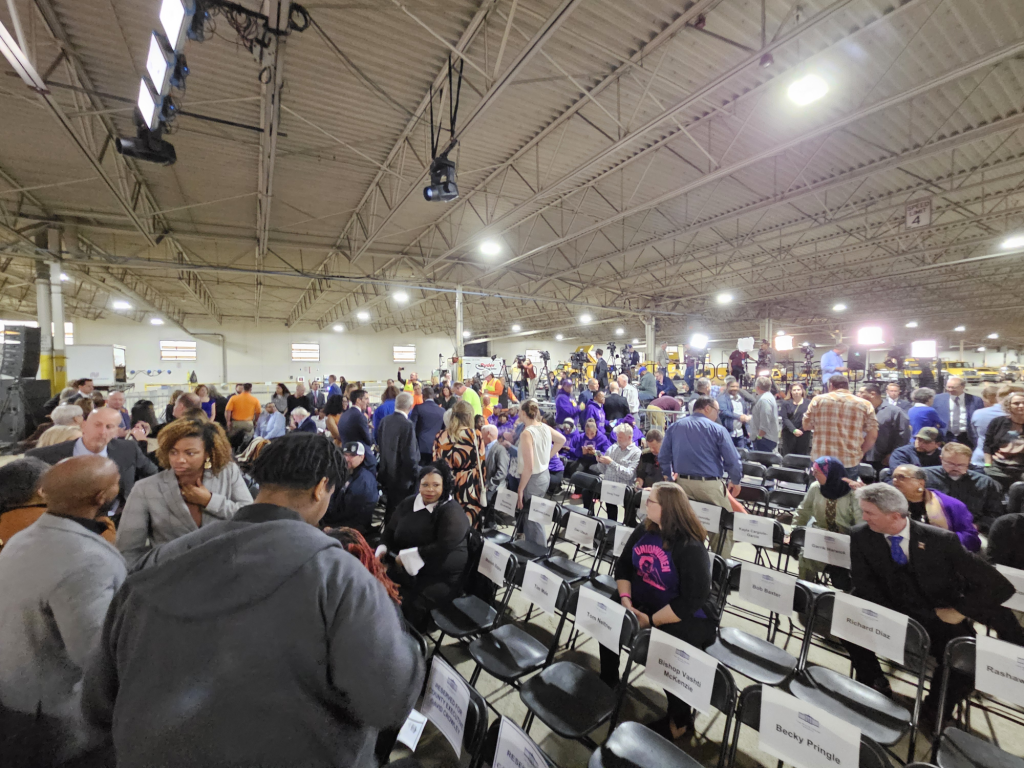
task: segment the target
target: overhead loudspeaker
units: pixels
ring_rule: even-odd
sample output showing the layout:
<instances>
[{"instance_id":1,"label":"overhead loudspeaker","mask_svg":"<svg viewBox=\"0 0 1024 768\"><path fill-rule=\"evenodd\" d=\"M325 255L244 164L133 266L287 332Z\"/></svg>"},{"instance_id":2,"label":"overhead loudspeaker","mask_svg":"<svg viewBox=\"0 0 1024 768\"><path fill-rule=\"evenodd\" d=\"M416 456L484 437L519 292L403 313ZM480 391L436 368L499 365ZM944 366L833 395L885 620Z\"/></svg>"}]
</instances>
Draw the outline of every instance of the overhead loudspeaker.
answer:
<instances>
[{"instance_id":1,"label":"overhead loudspeaker","mask_svg":"<svg viewBox=\"0 0 1024 768\"><path fill-rule=\"evenodd\" d=\"M866 355L866 350L861 348L850 348L847 365L850 371L864 371L866 367L865 363Z\"/></svg>"},{"instance_id":2,"label":"overhead loudspeaker","mask_svg":"<svg viewBox=\"0 0 1024 768\"><path fill-rule=\"evenodd\" d=\"M25 326L6 326L3 331L3 338L2 357L0 357L0 375L16 378L35 378L39 365L41 341L41 332L39 328L33 328Z\"/></svg>"}]
</instances>

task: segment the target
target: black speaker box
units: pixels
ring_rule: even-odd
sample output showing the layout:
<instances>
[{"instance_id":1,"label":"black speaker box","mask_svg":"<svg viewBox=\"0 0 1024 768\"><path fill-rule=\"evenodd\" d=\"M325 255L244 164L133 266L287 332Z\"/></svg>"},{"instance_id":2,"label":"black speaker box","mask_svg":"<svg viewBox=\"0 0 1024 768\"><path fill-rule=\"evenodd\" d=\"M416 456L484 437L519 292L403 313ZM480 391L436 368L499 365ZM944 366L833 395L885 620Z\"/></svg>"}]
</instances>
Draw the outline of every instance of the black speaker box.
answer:
<instances>
[{"instance_id":1,"label":"black speaker box","mask_svg":"<svg viewBox=\"0 0 1024 768\"><path fill-rule=\"evenodd\" d=\"M867 352L867 350L859 348L852 348L849 350L847 366L850 371L864 371L866 367L865 363Z\"/></svg>"},{"instance_id":2,"label":"black speaker box","mask_svg":"<svg viewBox=\"0 0 1024 768\"><path fill-rule=\"evenodd\" d=\"M0 383L0 444L20 442L34 431L43 418L43 406L50 396L50 381L31 379L2 379Z\"/></svg>"},{"instance_id":3,"label":"black speaker box","mask_svg":"<svg viewBox=\"0 0 1024 768\"><path fill-rule=\"evenodd\" d=\"M39 368L41 337L40 329L23 326L9 326L4 328L2 354L0 358L0 375L16 378L34 378Z\"/></svg>"}]
</instances>

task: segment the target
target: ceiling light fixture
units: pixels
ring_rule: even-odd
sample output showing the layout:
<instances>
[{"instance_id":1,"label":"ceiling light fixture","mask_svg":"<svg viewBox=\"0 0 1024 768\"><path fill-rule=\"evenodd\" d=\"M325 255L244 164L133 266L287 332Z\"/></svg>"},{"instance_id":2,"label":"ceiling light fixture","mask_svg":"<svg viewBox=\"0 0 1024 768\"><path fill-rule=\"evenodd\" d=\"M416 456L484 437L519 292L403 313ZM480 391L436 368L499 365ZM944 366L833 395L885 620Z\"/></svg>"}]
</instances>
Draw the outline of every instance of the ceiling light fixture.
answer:
<instances>
[{"instance_id":1,"label":"ceiling light fixture","mask_svg":"<svg viewBox=\"0 0 1024 768\"><path fill-rule=\"evenodd\" d=\"M517 324L513 324L515 325L512 325L512 331L516 333L520 332L521 330L521 325Z\"/></svg>"},{"instance_id":2,"label":"ceiling light fixture","mask_svg":"<svg viewBox=\"0 0 1024 768\"><path fill-rule=\"evenodd\" d=\"M937 351L937 345L935 340L918 340L911 343L911 356L919 360L923 358L932 358L936 357Z\"/></svg>"},{"instance_id":3,"label":"ceiling light fixture","mask_svg":"<svg viewBox=\"0 0 1024 768\"><path fill-rule=\"evenodd\" d=\"M179 51L184 44L189 25L192 17L195 12L195 5L194 0L163 0L159 13L159 17L163 31L174 50Z\"/></svg>"},{"instance_id":4,"label":"ceiling light fixture","mask_svg":"<svg viewBox=\"0 0 1024 768\"><path fill-rule=\"evenodd\" d=\"M732 302L734 298L732 294L726 293L722 293L717 295L716 300L718 304L727 304Z\"/></svg>"},{"instance_id":5,"label":"ceiling light fixture","mask_svg":"<svg viewBox=\"0 0 1024 768\"><path fill-rule=\"evenodd\" d=\"M999 338L999 334L997 333L990 333L987 338L992 339L997 339Z\"/></svg>"},{"instance_id":6,"label":"ceiling light fixture","mask_svg":"<svg viewBox=\"0 0 1024 768\"><path fill-rule=\"evenodd\" d=\"M70 280L70 277L65 273L61 272L60 274L60 278L61 282L66 282Z\"/></svg>"},{"instance_id":7,"label":"ceiling light fixture","mask_svg":"<svg viewBox=\"0 0 1024 768\"><path fill-rule=\"evenodd\" d=\"M115 310L128 310L132 309L132 305L128 302L123 300L116 300L111 304Z\"/></svg>"},{"instance_id":8,"label":"ceiling light fixture","mask_svg":"<svg viewBox=\"0 0 1024 768\"><path fill-rule=\"evenodd\" d=\"M917 328L918 326L918 322L916 321L911 321L907 323L906 323L905 327L908 328Z\"/></svg>"},{"instance_id":9,"label":"ceiling light fixture","mask_svg":"<svg viewBox=\"0 0 1024 768\"><path fill-rule=\"evenodd\" d=\"M156 326L160 326L164 325L164 320L158 317L150 318L150 324Z\"/></svg>"},{"instance_id":10,"label":"ceiling light fixture","mask_svg":"<svg viewBox=\"0 0 1024 768\"><path fill-rule=\"evenodd\" d=\"M979 352L984 352L986 351L986 347L985 346L981 346L977 348L978 353Z\"/></svg>"},{"instance_id":11,"label":"ceiling light fixture","mask_svg":"<svg viewBox=\"0 0 1024 768\"><path fill-rule=\"evenodd\" d=\"M966 331L966 327L962 325L955 327L954 330L956 332L964 332Z\"/></svg>"},{"instance_id":12,"label":"ceiling light fixture","mask_svg":"<svg viewBox=\"0 0 1024 768\"><path fill-rule=\"evenodd\" d=\"M557 334L555 338L556 338L556 340L560 341L564 339L564 336L561 334Z\"/></svg>"},{"instance_id":13,"label":"ceiling light fixture","mask_svg":"<svg viewBox=\"0 0 1024 768\"><path fill-rule=\"evenodd\" d=\"M824 97L829 92L829 87L825 80L816 74L809 74L791 83L787 91L790 99L799 106L806 106Z\"/></svg>"},{"instance_id":14,"label":"ceiling light fixture","mask_svg":"<svg viewBox=\"0 0 1024 768\"><path fill-rule=\"evenodd\" d=\"M832 308L833 311L838 312L842 312L847 309L847 305L840 303L836 303Z\"/></svg>"},{"instance_id":15,"label":"ceiling light fixture","mask_svg":"<svg viewBox=\"0 0 1024 768\"><path fill-rule=\"evenodd\" d=\"M158 33L154 31L151 35L149 49L146 62L146 70L157 95L166 96L170 90L171 84L171 78L174 68L174 53L166 51Z\"/></svg>"},{"instance_id":16,"label":"ceiling light fixture","mask_svg":"<svg viewBox=\"0 0 1024 768\"><path fill-rule=\"evenodd\" d=\"M707 335L699 333L695 333L691 338L690 346L696 349L703 349L707 347L709 339Z\"/></svg>"},{"instance_id":17,"label":"ceiling light fixture","mask_svg":"<svg viewBox=\"0 0 1024 768\"><path fill-rule=\"evenodd\" d=\"M464 330L462 334L463 338L468 338L472 335L470 330Z\"/></svg>"},{"instance_id":18,"label":"ceiling light fixture","mask_svg":"<svg viewBox=\"0 0 1024 768\"><path fill-rule=\"evenodd\" d=\"M584 314L580 316L580 323L587 324L591 322L593 318L590 314Z\"/></svg>"},{"instance_id":19,"label":"ceiling light fixture","mask_svg":"<svg viewBox=\"0 0 1024 768\"><path fill-rule=\"evenodd\" d=\"M343 324L337 324L333 326L333 330L336 332L342 332L346 329L345 328Z\"/></svg>"},{"instance_id":20,"label":"ceiling light fixture","mask_svg":"<svg viewBox=\"0 0 1024 768\"><path fill-rule=\"evenodd\" d=\"M393 294L393 298L399 303L403 304L409 302L409 296L407 292L403 291L398 291Z\"/></svg>"},{"instance_id":21,"label":"ceiling light fixture","mask_svg":"<svg viewBox=\"0 0 1024 768\"><path fill-rule=\"evenodd\" d=\"M1024 235L1014 235L1002 242L1000 247L1003 249L1013 249L1024 248Z\"/></svg>"},{"instance_id":22,"label":"ceiling light fixture","mask_svg":"<svg viewBox=\"0 0 1024 768\"><path fill-rule=\"evenodd\" d=\"M370 319L370 313L364 310L358 312L356 316L358 320L365 322Z\"/></svg>"},{"instance_id":23,"label":"ceiling light fixture","mask_svg":"<svg viewBox=\"0 0 1024 768\"><path fill-rule=\"evenodd\" d=\"M786 335L784 330L778 330L776 334L777 337L781 337Z\"/></svg>"},{"instance_id":24,"label":"ceiling light fixture","mask_svg":"<svg viewBox=\"0 0 1024 768\"><path fill-rule=\"evenodd\" d=\"M617 336L622 336L624 333L624 329L622 328L616 328L615 332Z\"/></svg>"},{"instance_id":25,"label":"ceiling light fixture","mask_svg":"<svg viewBox=\"0 0 1024 768\"><path fill-rule=\"evenodd\" d=\"M634 338L631 342L635 345L640 343L638 338Z\"/></svg>"},{"instance_id":26,"label":"ceiling light fixture","mask_svg":"<svg viewBox=\"0 0 1024 768\"><path fill-rule=\"evenodd\" d=\"M485 256L491 257L499 255L502 249L500 243L494 240L484 240L479 247L480 253Z\"/></svg>"}]
</instances>

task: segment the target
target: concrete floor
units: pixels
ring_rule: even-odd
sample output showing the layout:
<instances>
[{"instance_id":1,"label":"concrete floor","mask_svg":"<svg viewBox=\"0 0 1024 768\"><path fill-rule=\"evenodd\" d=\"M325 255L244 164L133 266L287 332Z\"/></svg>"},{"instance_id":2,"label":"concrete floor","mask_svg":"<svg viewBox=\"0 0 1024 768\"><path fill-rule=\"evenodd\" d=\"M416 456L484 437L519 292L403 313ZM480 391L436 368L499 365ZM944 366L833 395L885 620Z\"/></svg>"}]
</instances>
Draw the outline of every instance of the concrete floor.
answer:
<instances>
[{"instance_id":1,"label":"concrete floor","mask_svg":"<svg viewBox=\"0 0 1024 768\"><path fill-rule=\"evenodd\" d=\"M591 752L581 743L565 740L549 730L536 718L529 734L556 764L564 768L581 768L587 765ZM696 736L687 743L679 742L679 746L705 766L716 766L726 718L719 713L715 717L698 715ZM639 667L632 671L630 689L639 691L658 706L653 708L628 693L619 720L634 720L644 724L664 716L665 698L662 690L651 685ZM1004 749L1015 755L1024 755L1024 727L996 717L987 718L980 710L972 710L971 729L981 737L995 740ZM494 709L521 725L527 713L516 690L499 682L483 672L476 687L491 705L490 722L497 718ZM448 768L459 765L446 739L429 723L416 751L416 757L426 767ZM510 611L518 624L547 645L556 627L556 618L535 612L530 624L522 623L529 605L517 590L510 603ZM777 760L758 749L758 734L751 729L742 728L735 764L743 768L758 766L775 768ZM598 642L582 634L575 650L560 650L557 660L571 660L598 671ZM722 625L738 627L759 637L765 637L766 628L728 609L732 606L763 612L731 594ZM450 638L441 645L444 656L468 681L476 666L463 646ZM810 663L831 667L849 675L849 662L834 652L811 646ZM747 544L736 544L732 557L752 562L755 549ZM925 761L930 758L930 748L926 738L919 736L915 759ZM910 684L893 678L894 692L913 695L914 689ZM599 744L607 738L608 730L605 725L590 735ZM906 759L908 743L906 738L893 749L901 758ZM739 691L753 682L733 672ZM799 635L788 643L788 651L795 656L799 651ZM391 756L395 759L411 754L399 744ZM775 643L781 646L785 644L785 631L780 631ZM567 625L562 637L563 645L569 634ZM795 573L795 560L789 571ZM1018 716L1024 722L1024 710ZM464 755L461 765L468 764ZM620 668L625 668L625 655Z\"/></svg>"}]
</instances>

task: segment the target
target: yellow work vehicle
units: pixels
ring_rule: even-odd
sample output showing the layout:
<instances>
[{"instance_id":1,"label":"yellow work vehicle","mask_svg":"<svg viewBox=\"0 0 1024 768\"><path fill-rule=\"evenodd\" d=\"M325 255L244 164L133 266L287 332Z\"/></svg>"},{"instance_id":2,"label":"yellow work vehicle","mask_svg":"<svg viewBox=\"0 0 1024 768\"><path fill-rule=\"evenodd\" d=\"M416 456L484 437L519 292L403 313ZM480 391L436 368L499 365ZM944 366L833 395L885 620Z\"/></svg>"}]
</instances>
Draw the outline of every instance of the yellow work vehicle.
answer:
<instances>
[{"instance_id":1,"label":"yellow work vehicle","mask_svg":"<svg viewBox=\"0 0 1024 768\"><path fill-rule=\"evenodd\" d=\"M986 366L979 366L975 369L977 372L981 382L990 382L997 383L1003 380L1003 375L997 368Z\"/></svg>"},{"instance_id":2,"label":"yellow work vehicle","mask_svg":"<svg viewBox=\"0 0 1024 768\"><path fill-rule=\"evenodd\" d=\"M977 384L981 382L981 378L977 370L973 367L962 361L942 361L944 371L949 375L963 378L966 383L971 384Z\"/></svg>"}]
</instances>

